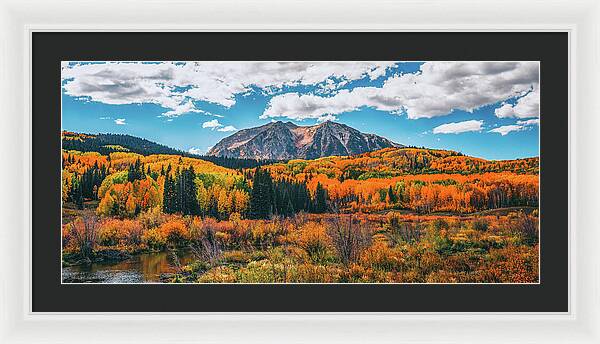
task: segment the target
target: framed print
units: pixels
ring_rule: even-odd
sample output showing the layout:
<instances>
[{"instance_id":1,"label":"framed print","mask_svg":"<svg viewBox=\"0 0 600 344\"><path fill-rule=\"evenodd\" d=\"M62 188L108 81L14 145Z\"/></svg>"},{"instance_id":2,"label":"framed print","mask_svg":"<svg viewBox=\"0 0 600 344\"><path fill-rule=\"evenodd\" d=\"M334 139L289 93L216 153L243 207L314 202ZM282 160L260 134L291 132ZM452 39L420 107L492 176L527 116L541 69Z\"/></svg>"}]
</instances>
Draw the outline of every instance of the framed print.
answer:
<instances>
[{"instance_id":1,"label":"framed print","mask_svg":"<svg viewBox=\"0 0 600 344\"><path fill-rule=\"evenodd\" d=\"M590 326L597 317L597 289L592 208L594 191L592 151L597 121L588 110L597 109L597 48L589 16L598 15L598 6L584 1L563 12L561 24L551 28L540 24L551 12L533 3L522 4L527 13L540 10L533 28L523 26L525 15L520 12L514 20L496 18L501 5L492 3L478 12L506 29L468 28L450 24L466 21L458 0L446 20L438 7L427 14L417 4L381 5L381 28L364 22L348 28L341 23L315 30L294 26L272 27L277 10L265 11L264 25L238 26L206 17L225 4L208 9L200 26L192 24L203 5L155 3L147 13L164 12L164 18L148 30L153 17L142 13L138 27L66 26L57 30L38 24L16 4L7 6L6 43L16 51L1 67L7 72L3 98L16 115L6 120L7 157L17 169L4 168L3 180L14 181L7 191L5 257L16 264L5 270L17 278L7 284L6 310L24 315L4 322L2 335L14 342L45 335L58 342L69 327L76 341L102 326L115 331L97 338L114 341L142 333L140 341L199 340L198 327L209 341L255 340L277 322L285 323L289 331L278 329L266 337L279 341L287 335L297 340L330 341L334 332L348 332L344 339L394 341L402 330L406 340L421 340L431 325L438 329L431 341L507 341L511 332L529 342L552 342L576 332L573 341L593 342L599 338ZM446 27L402 26L388 15L402 10L421 13L423 24L435 18ZM185 28L172 26L175 8L191 10L182 16ZM126 2L116 20L122 22L134 9ZM290 20L307 10L290 4ZM79 9L68 10L72 18L86 18ZM350 18L361 12L358 5L351 5ZM299 330L307 325L316 329L312 335ZM478 328L461 336L455 329ZM242 4L229 18L241 17ZM333 5L325 5L324 13L334 13Z\"/></svg>"},{"instance_id":2,"label":"framed print","mask_svg":"<svg viewBox=\"0 0 600 344\"><path fill-rule=\"evenodd\" d=\"M60 295L94 291L99 309L153 310L139 295L157 298L169 288L178 288L178 295L186 299L199 292L227 293L229 297L185 302L188 311L426 311L568 311L567 218L566 205L567 169L551 168L566 165L566 126L554 112L567 111L567 35L563 33L426 34L422 33L33 33L33 67L41 73L34 77L33 100L41 108L57 107L56 125L61 124L58 156L50 154L50 135L40 141L40 163L50 168L53 158L60 163L60 217L48 215L44 226L59 219L55 242L61 244L51 255L51 230L33 230L34 274L39 283L33 286L34 310L83 310L81 304ZM178 59L170 61L140 53L149 40L174 44L188 40L202 42L203 49L188 59L169 49ZM453 46L488 43L488 47L460 60L450 59L442 42ZM105 45L101 55L65 55L75 39L93 46ZM206 55L226 42L235 47L252 42L257 49L240 56L240 49L219 50L220 60ZM40 71L50 70L51 51L60 51L60 81ZM34 114L34 143L49 131L53 116L45 116L39 132ZM340 50L351 41L374 44L368 53ZM266 292L298 303L253 303ZM132 296L110 301L108 285L115 283ZM374 48L389 40L405 42L401 51ZM36 89L60 83L55 103L50 94ZM519 48L509 55L491 47L509 43ZM562 230L543 231L541 227L548 223L563 223ZM424 54L411 46L412 41L434 47ZM356 302L371 291L379 302ZM266 61L263 56L274 42L278 47ZM546 108L552 121L543 122L540 109ZM464 292L472 301L454 304ZM328 54L345 55L347 60L333 60ZM427 305L408 300L436 299ZM319 49L303 53L308 42ZM177 303L160 307L177 312ZM38 202L51 196L34 197L34 212ZM478 302L494 294L497 301ZM544 151L553 151L553 158L545 158ZM122 53L108 59L109 51Z\"/></svg>"}]
</instances>

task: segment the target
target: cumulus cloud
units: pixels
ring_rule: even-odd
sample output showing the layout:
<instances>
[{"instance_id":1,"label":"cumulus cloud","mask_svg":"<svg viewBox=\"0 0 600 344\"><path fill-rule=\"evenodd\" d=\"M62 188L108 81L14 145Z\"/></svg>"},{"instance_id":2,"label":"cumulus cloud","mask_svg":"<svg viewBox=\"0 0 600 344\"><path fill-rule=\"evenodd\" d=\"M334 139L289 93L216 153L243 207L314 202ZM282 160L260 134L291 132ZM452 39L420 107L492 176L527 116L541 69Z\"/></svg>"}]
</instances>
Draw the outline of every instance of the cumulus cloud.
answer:
<instances>
[{"instance_id":1,"label":"cumulus cloud","mask_svg":"<svg viewBox=\"0 0 600 344\"><path fill-rule=\"evenodd\" d=\"M202 125L202 128L209 128L213 130L216 128L222 127L223 125L216 119L213 120L204 122Z\"/></svg>"},{"instance_id":2,"label":"cumulus cloud","mask_svg":"<svg viewBox=\"0 0 600 344\"><path fill-rule=\"evenodd\" d=\"M536 85L531 91L520 97L519 97L514 105L505 103L500 107L495 110L495 115L500 118L525 118L540 117L540 94L539 85Z\"/></svg>"},{"instance_id":3,"label":"cumulus cloud","mask_svg":"<svg viewBox=\"0 0 600 344\"><path fill-rule=\"evenodd\" d=\"M114 123L118 125L126 125L126 119L123 118L119 118L114 120Z\"/></svg>"},{"instance_id":4,"label":"cumulus cloud","mask_svg":"<svg viewBox=\"0 0 600 344\"><path fill-rule=\"evenodd\" d=\"M504 136L514 131L520 131L524 129L524 126L520 125L505 125L507 126L502 126L491 130L488 132L497 133L498 133Z\"/></svg>"},{"instance_id":5,"label":"cumulus cloud","mask_svg":"<svg viewBox=\"0 0 600 344\"><path fill-rule=\"evenodd\" d=\"M188 153L197 155L201 155L202 154L202 150L198 148L194 147L193 147L188 150Z\"/></svg>"},{"instance_id":6,"label":"cumulus cloud","mask_svg":"<svg viewBox=\"0 0 600 344\"><path fill-rule=\"evenodd\" d=\"M175 117L185 113L201 111L194 106L193 101L204 101L227 107L233 106L236 102L236 95L245 93L256 87L266 92L273 92L286 86L305 85L315 85L328 80L335 80L340 83L366 78L375 79L384 75L387 69L396 64L392 62L179 62L146 63L136 62L110 62L98 64L70 63L61 63L61 76L65 93L71 96L109 104L135 104L148 103L160 105L168 110L162 115L170 117Z\"/></svg>"},{"instance_id":7,"label":"cumulus cloud","mask_svg":"<svg viewBox=\"0 0 600 344\"><path fill-rule=\"evenodd\" d=\"M446 115L455 110L472 111L483 106L518 97L522 107L513 111L520 116L536 117L532 115L519 115L523 113L532 113L532 109L539 100L539 64L535 62L425 62L418 72L399 75L388 78L381 87L357 87L352 90L342 90L331 96L292 93L277 95L271 99L261 118L284 117L299 120L310 118L318 118L328 115L338 115L342 113L357 110L362 107L370 107L378 110L401 114L405 113L409 119L426 118Z\"/></svg>"},{"instance_id":8,"label":"cumulus cloud","mask_svg":"<svg viewBox=\"0 0 600 344\"><path fill-rule=\"evenodd\" d=\"M443 124L434 128L433 131L434 134L457 134L467 132L478 131L482 130L483 121L479 120L467 120L469 121L455 122Z\"/></svg>"},{"instance_id":9,"label":"cumulus cloud","mask_svg":"<svg viewBox=\"0 0 600 344\"><path fill-rule=\"evenodd\" d=\"M217 129L216 130L220 132L228 132L237 131L238 129L231 125L224 126L224 125L220 123L217 119L213 119L215 120L208 121L203 123L201 127L206 128L213 130Z\"/></svg>"},{"instance_id":10,"label":"cumulus cloud","mask_svg":"<svg viewBox=\"0 0 600 344\"><path fill-rule=\"evenodd\" d=\"M227 132L238 131L236 130L238 129L233 126L229 125L221 128L217 129L217 131L223 132Z\"/></svg>"}]
</instances>

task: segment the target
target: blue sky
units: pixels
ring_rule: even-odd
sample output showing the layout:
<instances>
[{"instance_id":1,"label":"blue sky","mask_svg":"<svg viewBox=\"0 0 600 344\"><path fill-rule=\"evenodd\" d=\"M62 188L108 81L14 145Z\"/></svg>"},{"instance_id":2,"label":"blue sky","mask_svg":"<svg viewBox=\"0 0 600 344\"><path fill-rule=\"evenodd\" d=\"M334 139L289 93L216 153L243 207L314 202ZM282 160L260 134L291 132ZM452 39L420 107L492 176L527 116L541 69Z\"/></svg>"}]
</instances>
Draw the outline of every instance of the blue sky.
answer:
<instances>
[{"instance_id":1,"label":"blue sky","mask_svg":"<svg viewBox=\"0 0 600 344\"><path fill-rule=\"evenodd\" d=\"M64 130L89 133L123 133L141 137L183 150L202 154L221 139L241 129L265 124L275 120L291 121L299 125L312 125L328 120L344 123L361 131L380 135L402 144L456 150L469 155L491 159L512 159L539 155L539 64L535 62L392 62L101 62L97 63L62 62L62 124Z\"/></svg>"}]
</instances>

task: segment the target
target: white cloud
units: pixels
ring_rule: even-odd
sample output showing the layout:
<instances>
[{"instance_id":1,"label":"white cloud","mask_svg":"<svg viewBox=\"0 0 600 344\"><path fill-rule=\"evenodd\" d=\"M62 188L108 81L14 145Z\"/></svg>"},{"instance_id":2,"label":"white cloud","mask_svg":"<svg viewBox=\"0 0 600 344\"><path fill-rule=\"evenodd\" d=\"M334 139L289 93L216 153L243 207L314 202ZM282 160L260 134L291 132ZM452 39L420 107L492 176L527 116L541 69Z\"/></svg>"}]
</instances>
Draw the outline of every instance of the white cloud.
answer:
<instances>
[{"instance_id":1,"label":"white cloud","mask_svg":"<svg viewBox=\"0 0 600 344\"><path fill-rule=\"evenodd\" d=\"M195 112L193 113L205 112L203 111L195 108L195 107L192 101L188 101L177 106L176 105L174 109L163 113L162 116L169 117L177 117L181 115L186 113L190 113Z\"/></svg>"},{"instance_id":2,"label":"white cloud","mask_svg":"<svg viewBox=\"0 0 600 344\"><path fill-rule=\"evenodd\" d=\"M284 117L300 120L310 118L319 118L325 115L337 115L364 107L395 113L405 113L409 119L426 118L446 115L455 110L472 111L480 107L527 94L532 88L538 92L531 92L525 97L521 98L523 108L519 112L528 112L534 106L537 96L539 104L539 63L535 62L426 62L421 67L419 72L399 75L388 78L381 87L358 87L351 90L342 90L331 96L321 96L310 94L287 93L273 97L261 118Z\"/></svg>"},{"instance_id":3,"label":"white cloud","mask_svg":"<svg viewBox=\"0 0 600 344\"><path fill-rule=\"evenodd\" d=\"M524 129L524 126L520 125L505 125L507 126L502 126L491 130L488 132L497 133L498 133L504 136L514 131L520 131Z\"/></svg>"},{"instance_id":4,"label":"white cloud","mask_svg":"<svg viewBox=\"0 0 600 344\"><path fill-rule=\"evenodd\" d=\"M373 79L383 75L387 69L395 64L394 62L190 62L176 63L172 62L152 63L128 62L110 62L101 64L61 63L61 74L66 94L108 104L137 104L148 103L160 105L168 110L162 115L174 117L189 112L199 112L190 101L204 101L230 107L236 103L235 96L246 92L256 87L266 92L273 92L285 86L304 85L314 85L332 78L342 83L367 77Z\"/></svg>"},{"instance_id":5,"label":"white cloud","mask_svg":"<svg viewBox=\"0 0 600 344\"><path fill-rule=\"evenodd\" d=\"M119 119L115 119L114 122L115 124L120 125L126 125L125 120L126 122L126 119L120 118Z\"/></svg>"},{"instance_id":6,"label":"white cloud","mask_svg":"<svg viewBox=\"0 0 600 344\"><path fill-rule=\"evenodd\" d=\"M107 120L112 118L109 116L105 116L107 117L99 117L100 120Z\"/></svg>"},{"instance_id":7,"label":"white cloud","mask_svg":"<svg viewBox=\"0 0 600 344\"><path fill-rule=\"evenodd\" d=\"M434 128L433 131L434 134L457 134L467 132L478 131L482 130L483 121L479 120L468 120L470 121L455 122L443 124Z\"/></svg>"},{"instance_id":8,"label":"white cloud","mask_svg":"<svg viewBox=\"0 0 600 344\"><path fill-rule=\"evenodd\" d=\"M517 124L526 126L535 125L539 125L539 119L532 119L528 120L523 120L517 121Z\"/></svg>"},{"instance_id":9,"label":"white cloud","mask_svg":"<svg viewBox=\"0 0 600 344\"><path fill-rule=\"evenodd\" d=\"M514 131L521 131L536 125L539 125L539 117L534 119L524 120L519 120L516 124L497 127L489 131L493 133L498 133L504 136Z\"/></svg>"},{"instance_id":10,"label":"white cloud","mask_svg":"<svg viewBox=\"0 0 600 344\"><path fill-rule=\"evenodd\" d=\"M233 126L230 125L217 129L217 131L222 132L228 132L237 131L237 129Z\"/></svg>"},{"instance_id":11,"label":"white cloud","mask_svg":"<svg viewBox=\"0 0 600 344\"><path fill-rule=\"evenodd\" d=\"M198 112L206 115L220 118L224 118L224 116L219 114L217 114L203 110L199 110Z\"/></svg>"},{"instance_id":12,"label":"white cloud","mask_svg":"<svg viewBox=\"0 0 600 344\"><path fill-rule=\"evenodd\" d=\"M331 121L335 121L337 120L336 116L332 115L327 115L317 118L317 121L320 122Z\"/></svg>"},{"instance_id":13,"label":"white cloud","mask_svg":"<svg viewBox=\"0 0 600 344\"><path fill-rule=\"evenodd\" d=\"M223 125L216 119L213 120L205 122L202 124L202 128L209 128L213 130L216 128L222 127Z\"/></svg>"},{"instance_id":14,"label":"white cloud","mask_svg":"<svg viewBox=\"0 0 600 344\"><path fill-rule=\"evenodd\" d=\"M203 153L201 149L194 147L193 147L188 150L188 153L192 154L201 155Z\"/></svg>"},{"instance_id":15,"label":"white cloud","mask_svg":"<svg viewBox=\"0 0 600 344\"><path fill-rule=\"evenodd\" d=\"M518 99L515 105L508 104L504 104L500 107L495 110L495 115L500 118L509 118L513 117L518 118L525 118L540 117L540 94L539 85L536 85L532 90L519 98Z\"/></svg>"},{"instance_id":16,"label":"white cloud","mask_svg":"<svg viewBox=\"0 0 600 344\"><path fill-rule=\"evenodd\" d=\"M216 130L220 132L228 132L237 131L238 129L231 125L224 126L224 125L220 123L217 119L213 119L215 120L208 121L203 123L201 127L206 128L213 130L217 129Z\"/></svg>"}]
</instances>

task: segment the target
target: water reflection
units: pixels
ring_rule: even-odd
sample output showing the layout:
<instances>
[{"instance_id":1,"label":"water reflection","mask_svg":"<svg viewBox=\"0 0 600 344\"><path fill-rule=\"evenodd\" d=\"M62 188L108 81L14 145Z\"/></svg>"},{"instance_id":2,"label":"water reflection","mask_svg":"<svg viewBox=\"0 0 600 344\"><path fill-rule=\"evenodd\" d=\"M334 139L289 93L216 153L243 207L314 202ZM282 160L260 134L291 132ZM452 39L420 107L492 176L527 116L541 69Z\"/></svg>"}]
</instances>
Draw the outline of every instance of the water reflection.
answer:
<instances>
[{"instance_id":1,"label":"water reflection","mask_svg":"<svg viewBox=\"0 0 600 344\"><path fill-rule=\"evenodd\" d=\"M159 252L157 253L146 253L135 256L127 260L119 262L103 262L87 265L63 267L63 283L153 283L160 282L160 275L164 273L171 273L175 272L175 268L169 253L165 252ZM177 256L182 265L192 262L194 258L190 252L178 252Z\"/></svg>"}]
</instances>

